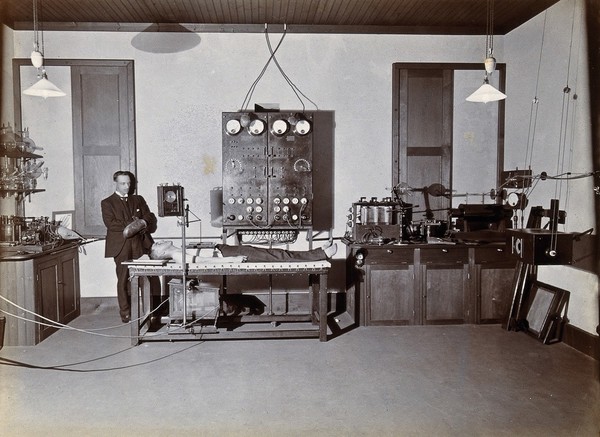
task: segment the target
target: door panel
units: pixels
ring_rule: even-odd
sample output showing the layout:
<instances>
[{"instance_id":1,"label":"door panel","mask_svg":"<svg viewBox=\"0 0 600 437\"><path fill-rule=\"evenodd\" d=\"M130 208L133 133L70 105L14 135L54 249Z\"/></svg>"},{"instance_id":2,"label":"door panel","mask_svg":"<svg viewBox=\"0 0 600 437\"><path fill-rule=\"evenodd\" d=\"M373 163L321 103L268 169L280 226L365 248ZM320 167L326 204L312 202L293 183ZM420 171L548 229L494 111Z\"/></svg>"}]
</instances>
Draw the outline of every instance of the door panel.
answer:
<instances>
[{"instance_id":1,"label":"door panel","mask_svg":"<svg viewBox=\"0 0 600 437\"><path fill-rule=\"evenodd\" d=\"M113 188L112 174L118 170L129 170L135 173L135 146L133 80L133 61L122 61L111 65L73 65L72 70L73 137L74 157L75 193L75 230L87 236L104 236L105 228L101 218L100 201L112 192Z\"/></svg>"},{"instance_id":2,"label":"door panel","mask_svg":"<svg viewBox=\"0 0 600 437\"><path fill-rule=\"evenodd\" d=\"M466 296L465 287L467 275L467 266L446 266L441 265L423 267L424 271L424 324L431 324L465 323L467 316L466 311Z\"/></svg>"},{"instance_id":3,"label":"door panel","mask_svg":"<svg viewBox=\"0 0 600 437\"><path fill-rule=\"evenodd\" d=\"M414 269L412 265L381 265L377 266L368 266L367 277L370 281L367 285L367 325L398 325L415 324L415 297L413 273Z\"/></svg>"}]
</instances>

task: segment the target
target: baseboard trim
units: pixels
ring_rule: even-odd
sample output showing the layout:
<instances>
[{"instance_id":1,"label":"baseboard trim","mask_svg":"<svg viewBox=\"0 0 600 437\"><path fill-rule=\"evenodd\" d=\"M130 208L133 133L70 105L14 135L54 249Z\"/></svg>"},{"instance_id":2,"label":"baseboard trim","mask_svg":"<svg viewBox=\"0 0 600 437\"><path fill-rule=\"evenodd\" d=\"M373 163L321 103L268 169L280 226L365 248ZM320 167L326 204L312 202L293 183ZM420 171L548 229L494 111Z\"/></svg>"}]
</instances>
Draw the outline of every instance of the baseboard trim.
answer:
<instances>
[{"instance_id":1,"label":"baseboard trim","mask_svg":"<svg viewBox=\"0 0 600 437\"><path fill-rule=\"evenodd\" d=\"M562 339L564 343L585 354L598 361L600 361L600 337L587 332L570 324L566 324L564 329Z\"/></svg>"}]
</instances>

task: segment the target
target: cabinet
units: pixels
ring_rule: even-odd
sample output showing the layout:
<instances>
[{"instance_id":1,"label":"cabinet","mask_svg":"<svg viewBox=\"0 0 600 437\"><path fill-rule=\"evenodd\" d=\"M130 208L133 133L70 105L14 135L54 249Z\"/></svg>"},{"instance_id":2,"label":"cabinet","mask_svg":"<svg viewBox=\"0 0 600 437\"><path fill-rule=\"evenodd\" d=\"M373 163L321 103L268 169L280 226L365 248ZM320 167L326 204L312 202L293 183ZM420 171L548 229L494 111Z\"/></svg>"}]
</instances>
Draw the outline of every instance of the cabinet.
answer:
<instances>
[{"instance_id":1,"label":"cabinet","mask_svg":"<svg viewBox=\"0 0 600 437\"><path fill-rule=\"evenodd\" d=\"M499 323L508 317L512 292L511 287L515 262L505 251L503 244L485 246L429 245L376 246L348 244L347 249L348 272L347 297L348 311L359 325L461 324L466 323Z\"/></svg>"},{"instance_id":2,"label":"cabinet","mask_svg":"<svg viewBox=\"0 0 600 437\"><path fill-rule=\"evenodd\" d=\"M8 313L17 315L19 318L7 316L5 333L5 346L25 346L37 344L57 330L57 328L34 323L33 320L48 324L46 320L33 316L31 312L63 324L68 323L80 315L80 294L78 248L77 244L70 244L41 254L12 256L0 260L0 281L2 296L19 306L17 307L3 300L0 303L0 308Z\"/></svg>"}]
</instances>

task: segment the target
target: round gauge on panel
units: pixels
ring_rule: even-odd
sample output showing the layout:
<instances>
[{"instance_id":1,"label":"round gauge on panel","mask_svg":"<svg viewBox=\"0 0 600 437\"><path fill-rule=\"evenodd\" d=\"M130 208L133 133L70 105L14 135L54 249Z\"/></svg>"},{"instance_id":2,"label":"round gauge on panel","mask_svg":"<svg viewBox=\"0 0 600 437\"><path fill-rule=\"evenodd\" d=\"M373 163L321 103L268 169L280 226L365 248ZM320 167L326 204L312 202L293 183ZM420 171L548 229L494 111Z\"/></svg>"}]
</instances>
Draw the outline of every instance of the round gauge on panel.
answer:
<instances>
[{"instance_id":1,"label":"round gauge on panel","mask_svg":"<svg viewBox=\"0 0 600 437\"><path fill-rule=\"evenodd\" d=\"M236 119L232 119L226 122L226 132L230 135L235 135L239 133L241 131L242 127L240 122Z\"/></svg>"},{"instance_id":2,"label":"round gauge on panel","mask_svg":"<svg viewBox=\"0 0 600 437\"><path fill-rule=\"evenodd\" d=\"M164 198L166 202L172 203L176 201L177 201L177 194L173 191L170 190L166 192Z\"/></svg>"},{"instance_id":3,"label":"round gauge on panel","mask_svg":"<svg viewBox=\"0 0 600 437\"><path fill-rule=\"evenodd\" d=\"M294 132L299 135L304 135L308 134L311 130L311 125L309 121L307 120L298 120L295 126Z\"/></svg>"},{"instance_id":4,"label":"round gauge on panel","mask_svg":"<svg viewBox=\"0 0 600 437\"><path fill-rule=\"evenodd\" d=\"M289 125L287 121L280 119L279 120L275 120L272 125L272 133L277 136L281 136L287 133L289 129Z\"/></svg>"},{"instance_id":5,"label":"round gauge on panel","mask_svg":"<svg viewBox=\"0 0 600 437\"><path fill-rule=\"evenodd\" d=\"M514 207L518 205L519 201L519 197L517 193L516 192L512 192L508 194L507 199L507 204L512 207Z\"/></svg>"},{"instance_id":6,"label":"round gauge on panel","mask_svg":"<svg viewBox=\"0 0 600 437\"><path fill-rule=\"evenodd\" d=\"M297 159L294 163L293 167L295 172L310 172L311 170L310 162L303 158Z\"/></svg>"},{"instance_id":7,"label":"round gauge on panel","mask_svg":"<svg viewBox=\"0 0 600 437\"><path fill-rule=\"evenodd\" d=\"M528 203L527 197L524 193L512 192L508 194L507 198L506 203L514 209L525 209Z\"/></svg>"},{"instance_id":8,"label":"round gauge on panel","mask_svg":"<svg viewBox=\"0 0 600 437\"><path fill-rule=\"evenodd\" d=\"M243 169L241 162L237 159L229 159L225 164L225 169L228 171L236 173L240 173L244 170Z\"/></svg>"},{"instance_id":9,"label":"round gauge on panel","mask_svg":"<svg viewBox=\"0 0 600 437\"><path fill-rule=\"evenodd\" d=\"M265 122L259 119L255 119L250 122L250 123L248 127L249 131L252 135L259 135L263 133L265 129Z\"/></svg>"}]
</instances>

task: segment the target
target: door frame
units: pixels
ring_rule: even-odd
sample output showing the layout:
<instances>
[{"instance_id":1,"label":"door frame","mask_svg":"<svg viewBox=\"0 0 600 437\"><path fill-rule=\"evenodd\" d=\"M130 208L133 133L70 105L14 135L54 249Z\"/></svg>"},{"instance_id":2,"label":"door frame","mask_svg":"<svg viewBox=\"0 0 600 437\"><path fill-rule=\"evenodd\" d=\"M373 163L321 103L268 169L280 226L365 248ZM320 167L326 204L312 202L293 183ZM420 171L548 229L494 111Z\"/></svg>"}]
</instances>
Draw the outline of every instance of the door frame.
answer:
<instances>
[{"instance_id":1,"label":"door frame","mask_svg":"<svg viewBox=\"0 0 600 437\"><path fill-rule=\"evenodd\" d=\"M130 59L126 60L58 59L44 59L44 66L50 66L69 67L71 79L72 80L73 67L125 67L127 71L126 83L128 96L127 110L129 122L126 128L128 139L127 153L129 164L126 169L136 174L136 155L135 103L134 70L134 61ZM15 131L21 131L22 125L21 67L32 67L30 58L16 58L12 60L13 74L13 91ZM76 185L74 202L75 218L74 223L79 227L78 232L87 237L104 237L101 231L88 229L81 216L84 206L84 201L82 191L83 187ZM75 181L81 180L80 173L76 167L77 155L74 149L73 169ZM74 108L76 103L71 95L71 107ZM78 144L74 135L72 148ZM19 210L23 211L23 204Z\"/></svg>"},{"instance_id":2,"label":"door frame","mask_svg":"<svg viewBox=\"0 0 600 437\"><path fill-rule=\"evenodd\" d=\"M482 63L393 63L392 82L392 176L392 185L394 187L400 183L400 168L403 163L401 160L401 139L399 134L401 125L400 121L401 117L406 116L402 109L402 104L400 96L400 72L404 69L411 69L464 70L479 70L484 71ZM498 103L497 141L496 160L496 185L499 185L504 165L505 118L505 101L501 99ZM499 77L499 90L504 92L506 87L506 64L499 62L496 66L496 71Z\"/></svg>"}]
</instances>

